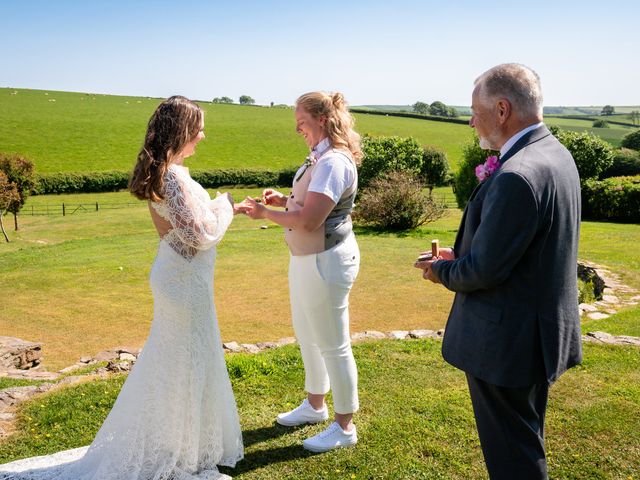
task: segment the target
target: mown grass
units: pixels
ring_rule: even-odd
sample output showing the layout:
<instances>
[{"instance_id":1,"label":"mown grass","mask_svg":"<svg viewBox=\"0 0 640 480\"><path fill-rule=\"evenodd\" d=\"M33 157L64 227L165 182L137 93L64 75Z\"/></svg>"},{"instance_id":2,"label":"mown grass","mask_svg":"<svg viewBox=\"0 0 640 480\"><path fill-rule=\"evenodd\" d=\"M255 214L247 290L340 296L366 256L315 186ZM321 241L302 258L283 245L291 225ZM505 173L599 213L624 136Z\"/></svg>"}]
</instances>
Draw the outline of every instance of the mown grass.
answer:
<instances>
[{"instance_id":1,"label":"mown grass","mask_svg":"<svg viewBox=\"0 0 640 480\"><path fill-rule=\"evenodd\" d=\"M314 456L301 448L302 440L322 429L322 425L290 429L274 424L275 414L296 405L302 396L303 370L297 347L290 346L252 356L236 355L227 358L241 418L247 457L234 468L224 470L238 479L481 479L486 477L464 375L443 361L440 354L440 343L432 340L375 341L356 345L354 350L359 370L361 407L356 417L360 442L355 448ZM551 479L636 479L640 458L640 420L637 414L640 404L640 349L586 345L584 365L567 372L551 389L547 423L547 445ZM109 411L124 380L123 375L56 391L38 398L20 410L17 434L0 444L0 463L23 457L45 454L89 444Z\"/></svg>"},{"instance_id":2,"label":"mown grass","mask_svg":"<svg viewBox=\"0 0 640 480\"><path fill-rule=\"evenodd\" d=\"M142 346L147 336L152 315L152 300L147 278L158 243L145 203L139 202L132 207L62 216L20 216L20 231L9 233L13 242L0 244L0 262L3 266L0 287L5 294L0 302L0 330L2 334L44 343L44 367L57 370L76 362L80 357L119 345ZM412 264L417 253L428 248L431 238L438 238L443 246L453 244L460 218L460 210L450 209L446 217L409 233L377 233L360 227L356 231L362 254L361 272L351 295L351 331L427 328L436 329L444 327L453 295L445 289L422 280ZM288 254L280 227L241 216L236 218L218 250L215 289L220 327L224 341L254 342L272 340L291 335L287 277ZM640 288L640 225L582 222L580 257L609 267L631 286ZM117 203L132 202L129 193L112 193L30 197L26 206L67 203ZM258 194L261 190L233 190L236 199ZM437 195L451 194L439 188Z\"/></svg>"},{"instance_id":3,"label":"mown grass","mask_svg":"<svg viewBox=\"0 0 640 480\"><path fill-rule=\"evenodd\" d=\"M131 170L144 136L149 117L161 100L156 98L115 96L79 93L0 88L0 151L21 153L34 161L38 172L79 172L113 170ZM226 168L257 168L272 169L296 166L303 160L308 151L302 138L295 133L295 124L292 109L211 104L201 103L206 115L206 139L200 144L191 164L197 169ZM461 157L461 146L471 135L471 129L465 126L415 119L356 114L357 131L361 134L413 136L422 144L436 145L446 151L451 166L455 169Z\"/></svg>"},{"instance_id":4,"label":"mown grass","mask_svg":"<svg viewBox=\"0 0 640 480\"><path fill-rule=\"evenodd\" d=\"M0 331L5 335L44 342L45 367L56 369L75 363L79 357L119 345L143 346L152 316L152 300L147 278L159 243L145 204L140 201L137 206L119 210L103 210L65 216L36 217L21 216L19 232L10 232L13 242L0 245L0 261L3 266L0 287L5 293L0 303ZM379 234L359 229L358 240L362 253L361 271L351 297L352 331L424 328L438 329L444 324L453 294L422 280L412 264L419 251L427 249L432 238L439 238L443 245L452 244L460 216L459 210L453 208L446 217L409 235ZM281 227L238 216L218 249L215 285L219 322L224 340L249 342L272 340L292 335L287 282L288 254ZM108 194L32 197L28 201L41 204L73 200L86 203L130 201L130 196L125 192ZM237 200L261 192L255 189L233 191Z\"/></svg>"},{"instance_id":5,"label":"mown grass","mask_svg":"<svg viewBox=\"0 0 640 480\"><path fill-rule=\"evenodd\" d=\"M603 331L615 335L626 335L640 337L640 306L636 306L615 314L607 318L597 320L585 319L582 326L583 332Z\"/></svg>"}]
</instances>

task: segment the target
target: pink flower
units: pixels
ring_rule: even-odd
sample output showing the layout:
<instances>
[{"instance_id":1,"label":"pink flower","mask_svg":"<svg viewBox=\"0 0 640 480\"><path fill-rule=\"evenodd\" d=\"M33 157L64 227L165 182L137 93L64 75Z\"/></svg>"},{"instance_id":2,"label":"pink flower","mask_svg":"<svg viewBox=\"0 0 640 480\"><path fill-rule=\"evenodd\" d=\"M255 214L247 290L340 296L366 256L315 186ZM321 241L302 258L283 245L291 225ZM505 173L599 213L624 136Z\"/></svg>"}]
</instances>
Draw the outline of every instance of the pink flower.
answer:
<instances>
[{"instance_id":1,"label":"pink flower","mask_svg":"<svg viewBox=\"0 0 640 480\"><path fill-rule=\"evenodd\" d=\"M497 156L488 156L483 164L476 166L475 170L475 174L479 182L481 182L485 180L495 172L500 167L500 163Z\"/></svg>"}]
</instances>

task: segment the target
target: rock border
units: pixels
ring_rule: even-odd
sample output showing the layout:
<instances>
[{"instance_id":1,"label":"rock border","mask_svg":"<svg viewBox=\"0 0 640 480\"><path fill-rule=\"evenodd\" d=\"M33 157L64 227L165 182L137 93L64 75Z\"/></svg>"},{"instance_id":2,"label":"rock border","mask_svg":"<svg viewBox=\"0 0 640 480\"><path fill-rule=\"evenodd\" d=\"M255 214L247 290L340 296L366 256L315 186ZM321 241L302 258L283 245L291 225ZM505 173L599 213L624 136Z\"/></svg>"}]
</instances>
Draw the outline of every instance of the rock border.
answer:
<instances>
[{"instance_id":1,"label":"rock border","mask_svg":"<svg viewBox=\"0 0 640 480\"><path fill-rule=\"evenodd\" d=\"M96 369L82 375L67 376L57 381L28 386L12 387L0 390L0 439L9 435L13 432L13 424L15 420L16 408L19 404L41 394L63 386L73 385L96 378L106 378L110 374L128 372L135 363L141 349L120 347L98 353L94 358L84 357L76 364L60 371L71 372L90 365L99 365ZM379 331L371 330L351 334L352 342L360 342L372 340L384 340L427 339L441 340L444 335L444 330L414 329L416 330L395 330L384 333ZM287 337L274 342L262 342L254 344L231 342L222 343L226 354L246 353L253 354L266 350L296 343L295 337ZM632 345L640 347L640 337L624 336L617 336L602 332L590 332L582 337L584 342L614 345Z\"/></svg>"}]
</instances>

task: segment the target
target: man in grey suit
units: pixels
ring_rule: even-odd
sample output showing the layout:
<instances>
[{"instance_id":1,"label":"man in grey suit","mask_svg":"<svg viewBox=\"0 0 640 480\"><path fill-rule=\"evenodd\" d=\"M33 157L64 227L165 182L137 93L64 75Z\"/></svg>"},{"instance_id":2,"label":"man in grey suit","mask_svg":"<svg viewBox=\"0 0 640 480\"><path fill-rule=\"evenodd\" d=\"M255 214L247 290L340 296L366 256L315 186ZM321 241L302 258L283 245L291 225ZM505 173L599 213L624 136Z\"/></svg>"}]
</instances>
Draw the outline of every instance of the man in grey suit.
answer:
<instances>
[{"instance_id":1,"label":"man in grey suit","mask_svg":"<svg viewBox=\"0 0 640 480\"><path fill-rule=\"evenodd\" d=\"M423 269L423 278L443 285L456 293L445 331L442 349L444 359L466 373L478 431L486 465L491 479L547 479L547 469L544 446L544 423L549 387L565 370L580 363L582 355L577 293L577 259L581 205L579 176L573 158L542 123L542 95L538 74L523 65L503 64L488 70L475 81L470 126L476 129L482 149L500 150L500 167L474 190L465 209L453 249L442 249L439 257L416 262L416 267Z\"/></svg>"}]
</instances>

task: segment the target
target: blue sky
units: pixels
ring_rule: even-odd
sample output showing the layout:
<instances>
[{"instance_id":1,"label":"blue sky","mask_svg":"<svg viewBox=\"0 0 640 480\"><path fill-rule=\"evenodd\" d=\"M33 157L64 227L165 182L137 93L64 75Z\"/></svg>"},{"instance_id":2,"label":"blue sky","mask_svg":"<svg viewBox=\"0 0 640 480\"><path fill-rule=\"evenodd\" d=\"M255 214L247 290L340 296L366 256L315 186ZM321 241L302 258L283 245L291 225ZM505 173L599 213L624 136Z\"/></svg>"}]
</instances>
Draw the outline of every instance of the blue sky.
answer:
<instances>
[{"instance_id":1,"label":"blue sky","mask_svg":"<svg viewBox=\"0 0 640 480\"><path fill-rule=\"evenodd\" d=\"M474 78L495 64L514 61L532 66L542 77L546 105L640 105L640 37L639 33L640 4L637 0L529 1L391 1L261 1L67 0L0 0L0 87L11 87L164 97L177 93L205 101L221 95L236 98L247 93L259 103L293 103L299 94L312 90L342 91L351 104L408 104L440 100L452 105L468 105Z\"/></svg>"}]
</instances>

